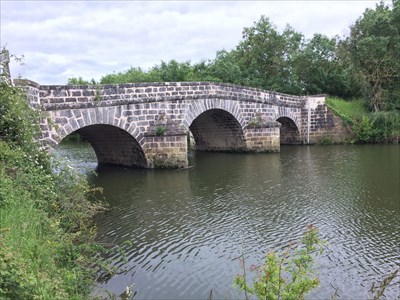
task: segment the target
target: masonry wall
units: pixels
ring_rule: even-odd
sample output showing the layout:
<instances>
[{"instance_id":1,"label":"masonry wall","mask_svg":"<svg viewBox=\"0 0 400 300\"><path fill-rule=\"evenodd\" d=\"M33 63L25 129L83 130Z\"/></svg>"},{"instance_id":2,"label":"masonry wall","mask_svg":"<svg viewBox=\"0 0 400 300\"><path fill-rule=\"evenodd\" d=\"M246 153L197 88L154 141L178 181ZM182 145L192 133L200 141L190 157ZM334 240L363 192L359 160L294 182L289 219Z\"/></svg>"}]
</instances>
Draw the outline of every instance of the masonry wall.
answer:
<instances>
[{"instance_id":1,"label":"masonry wall","mask_svg":"<svg viewBox=\"0 0 400 300\"><path fill-rule=\"evenodd\" d=\"M341 143L350 138L352 134L350 129L346 125L343 120L330 111L325 104L316 106L311 115L311 128L309 136L309 143L312 144L324 143L324 141L331 143Z\"/></svg>"},{"instance_id":2,"label":"masonry wall","mask_svg":"<svg viewBox=\"0 0 400 300\"><path fill-rule=\"evenodd\" d=\"M124 164L149 167L162 163L168 166L175 164L182 166L186 164L187 136L189 129L196 138L198 150L217 151L279 151L280 137L284 143L314 143L336 125L337 121L326 110L323 97L298 97L228 84L221 84L202 82L160 83L79 86L42 86L28 81L26 85L29 100L32 106L43 111L43 118L41 126L43 133L43 142L51 147L56 145L66 136L75 131L79 131L88 136L93 134L92 143L98 145L111 141L116 147L104 146L104 150L96 145L99 162ZM108 139L102 138L92 125L108 125L127 133L137 144L130 144L129 138L118 133ZM124 162L116 156L129 152L136 151L133 155L129 154ZM162 136L155 134L160 126L166 130ZM104 131L108 135L108 129L97 127L98 132ZM120 143L113 138L121 139Z\"/></svg>"}]
</instances>

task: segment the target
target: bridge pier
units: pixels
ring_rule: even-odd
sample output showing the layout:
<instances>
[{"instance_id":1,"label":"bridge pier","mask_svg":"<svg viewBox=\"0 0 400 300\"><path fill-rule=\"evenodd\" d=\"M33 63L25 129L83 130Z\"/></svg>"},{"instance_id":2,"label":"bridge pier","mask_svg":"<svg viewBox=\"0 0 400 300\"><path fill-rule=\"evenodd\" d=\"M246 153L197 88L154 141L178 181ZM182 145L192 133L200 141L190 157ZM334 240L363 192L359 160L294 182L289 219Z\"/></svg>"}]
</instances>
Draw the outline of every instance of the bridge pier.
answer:
<instances>
[{"instance_id":1,"label":"bridge pier","mask_svg":"<svg viewBox=\"0 0 400 300\"><path fill-rule=\"evenodd\" d=\"M188 148L187 139L188 130L181 126L176 121L172 121L171 118L164 113L160 113L156 118L154 123L150 125L148 130L144 135L145 140L144 147L144 152L147 159L149 168L184 168L188 167L188 161L187 152Z\"/></svg>"},{"instance_id":2,"label":"bridge pier","mask_svg":"<svg viewBox=\"0 0 400 300\"><path fill-rule=\"evenodd\" d=\"M247 151L254 152L280 152L280 123L272 121L261 124L250 124L245 128L244 133L246 144Z\"/></svg>"}]
</instances>

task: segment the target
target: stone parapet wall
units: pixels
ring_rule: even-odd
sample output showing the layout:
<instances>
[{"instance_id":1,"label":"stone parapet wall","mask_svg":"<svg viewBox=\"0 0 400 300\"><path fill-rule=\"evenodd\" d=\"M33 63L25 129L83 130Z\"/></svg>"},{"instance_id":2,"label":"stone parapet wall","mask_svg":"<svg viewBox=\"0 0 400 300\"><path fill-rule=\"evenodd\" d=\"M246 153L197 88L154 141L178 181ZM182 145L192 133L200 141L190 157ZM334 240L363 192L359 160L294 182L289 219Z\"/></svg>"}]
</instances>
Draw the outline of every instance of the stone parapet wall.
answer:
<instances>
[{"instance_id":1,"label":"stone parapet wall","mask_svg":"<svg viewBox=\"0 0 400 300\"><path fill-rule=\"evenodd\" d=\"M253 88L247 88L231 84L214 83L206 82L180 82L176 83L140 83L109 85L90 85L86 86L76 85L56 86L54 85L40 86L40 97L43 110L50 110L72 108L85 108L95 106L111 106L135 103L205 99L210 98L217 99L255 102L290 107L301 107L304 103L305 97L292 96L280 93L271 92Z\"/></svg>"}]
</instances>

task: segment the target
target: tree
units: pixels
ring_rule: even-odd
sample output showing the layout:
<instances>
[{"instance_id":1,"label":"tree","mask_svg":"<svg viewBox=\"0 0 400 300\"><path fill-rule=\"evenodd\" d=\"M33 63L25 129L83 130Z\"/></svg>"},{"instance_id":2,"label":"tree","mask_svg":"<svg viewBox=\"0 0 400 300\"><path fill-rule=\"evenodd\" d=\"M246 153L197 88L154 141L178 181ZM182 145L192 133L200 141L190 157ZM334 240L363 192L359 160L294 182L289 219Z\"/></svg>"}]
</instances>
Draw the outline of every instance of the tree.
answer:
<instances>
[{"instance_id":1,"label":"tree","mask_svg":"<svg viewBox=\"0 0 400 300\"><path fill-rule=\"evenodd\" d=\"M155 74L151 74L147 73L144 71L139 67L133 68L135 67L131 67L131 68L124 72L114 73L103 76L100 81L101 84L113 84L120 83L143 82L150 82L161 81L160 79L155 76Z\"/></svg>"},{"instance_id":2,"label":"tree","mask_svg":"<svg viewBox=\"0 0 400 300\"><path fill-rule=\"evenodd\" d=\"M248 299L247 294L255 295L259 299L273 300L286 299L304 299L304 296L313 289L319 286L319 282L314 265L316 256L323 252L323 245L325 242L320 239L318 235L318 229L311 224L307 224L307 229L302 240L298 243L294 242L290 243L286 250L282 253L269 252L266 257L264 263L260 266L255 266L251 267L251 271L256 272L256 276L252 284L247 283L245 269L242 275L235 276L234 285L245 292L245 298ZM242 256L242 264L244 267L244 259Z\"/></svg>"},{"instance_id":3,"label":"tree","mask_svg":"<svg viewBox=\"0 0 400 300\"><path fill-rule=\"evenodd\" d=\"M71 77L73 78L68 78L68 85L95 85L96 83L97 82L93 79L89 80L91 81L85 80L81 77L75 78L77 77Z\"/></svg>"},{"instance_id":4,"label":"tree","mask_svg":"<svg viewBox=\"0 0 400 300\"><path fill-rule=\"evenodd\" d=\"M161 64L154 67L150 70L149 74L158 74L154 77L159 77L160 81L165 82L190 81L189 79L193 78L193 71L191 66L190 61L185 61L187 62L180 63L175 60L171 60L167 63L161 60Z\"/></svg>"},{"instance_id":5,"label":"tree","mask_svg":"<svg viewBox=\"0 0 400 300\"><path fill-rule=\"evenodd\" d=\"M357 95L357 85L352 79L350 66L345 63L338 54L338 37L330 38L321 34L315 34L312 39L305 43L304 48L297 54L293 63L293 67L299 79L302 89L305 94L317 94L326 93L330 95L348 98Z\"/></svg>"},{"instance_id":6,"label":"tree","mask_svg":"<svg viewBox=\"0 0 400 300\"><path fill-rule=\"evenodd\" d=\"M292 63L297 51L301 48L304 38L302 34L297 32L288 25L282 33L278 32L276 26L270 22L269 18L262 16L259 21L254 23L254 27L244 28L243 33L243 39L232 54L240 67L242 77L241 84L246 85L295 94L301 93L301 88L296 74L293 72Z\"/></svg>"},{"instance_id":7,"label":"tree","mask_svg":"<svg viewBox=\"0 0 400 300\"><path fill-rule=\"evenodd\" d=\"M367 9L351 28L350 36L344 42L345 46L358 78L362 81L364 88L364 93L368 97L370 106L373 111L395 108L400 109L400 61L399 57L400 49L400 0L394 0L392 9L383 3L377 4L375 9Z\"/></svg>"},{"instance_id":8,"label":"tree","mask_svg":"<svg viewBox=\"0 0 400 300\"><path fill-rule=\"evenodd\" d=\"M227 83L240 84L242 79L241 69L238 63L235 58L234 51L228 52L225 50L220 50L222 51L217 51L215 59L211 63L208 67L209 78L210 77L215 79L213 80Z\"/></svg>"}]
</instances>

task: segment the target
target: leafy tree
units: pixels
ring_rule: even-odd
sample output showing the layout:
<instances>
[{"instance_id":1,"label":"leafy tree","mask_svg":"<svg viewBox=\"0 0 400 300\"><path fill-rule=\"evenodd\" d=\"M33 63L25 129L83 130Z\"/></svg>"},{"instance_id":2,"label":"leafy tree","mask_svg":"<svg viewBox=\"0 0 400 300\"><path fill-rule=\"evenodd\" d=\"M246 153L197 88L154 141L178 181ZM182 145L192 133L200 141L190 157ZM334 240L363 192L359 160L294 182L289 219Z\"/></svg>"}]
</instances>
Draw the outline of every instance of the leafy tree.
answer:
<instances>
[{"instance_id":1,"label":"leafy tree","mask_svg":"<svg viewBox=\"0 0 400 300\"><path fill-rule=\"evenodd\" d=\"M240 66L242 78L240 83L244 85L260 87L261 88L296 94L301 93L301 88L298 83L298 79L292 68L292 62L297 52L301 48L304 38L302 34L297 32L288 25L282 33L278 32L276 26L270 22L269 18L262 16L259 21L254 23L254 27L244 28L243 33L243 39L239 44L233 54L235 60Z\"/></svg>"},{"instance_id":2,"label":"leafy tree","mask_svg":"<svg viewBox=\"0 0 400 300\"><path fill-rule=\"evenodd\" d=\"M234 55L234 51L228 52L225 50L220 50L222 51L217 51L215 59L212 61L208 67L209 76L213 78L217 81L228 83L240 84L242 79L242 74L241 69Z\"/></svg>"},{"instance_id":3,"label":"leafy tree","mask_svg":"<svg viewBox=\"0 0 400 300\"><path fill-rule=\"evenodd\" d=\"M399 57L400 49L400 0L394 0L392 9L383 3L377 4L375 9L367 9L351 28L351 34L344 42L346 48L351 61L354 66L357 77L363 82L365 95L368 97L370 106L373 111L395 108L400 109L400 61Z\"/></svg>"},{"instance_id":4,"label":"leafy tree","mask_svg":"<svg viewBox=\"0 0 400 300\"><path fill-rule=\"evenodd\" d=\"M135 67L131 67L131 68L124 72L114 73L103 76L100 81L101 84L114 84L119 83L142 82L150 82L161 81L160 79L155 76L155 74L149 74L144 71L139 67L133 68Z\"/></svg>"},{"instance_id":5,"label":"leafy tree","mask_svg":"<svg viewBox=\"0 0 400 300\"><path fill-rule=\"evenodd\" d=\"M156 66L151 69L150 73L154 73L157 74L161 81L169 82L180 81L186 81L190 78L193 78L193 73L190 61L180 63L175 60L172 60L167 63L163 61L161 63L159 66Z\"/></svg>"},{"instance_id":6,"label":"leafy tree","mask_svg":"<svg viewBox=\"0 0 400 300\"><path fill-rule=\"evenodd\" d=\"M338 54L338 37L330 38L321 34L315 34L311 40L304 44L304 49L298 53L293 64L303 90L304 94L318 94L325 93L336 96L348 98L357 95L356 83L352 81L351 71L349 66L345 64Z\"/></svg>"}]
</instances>

